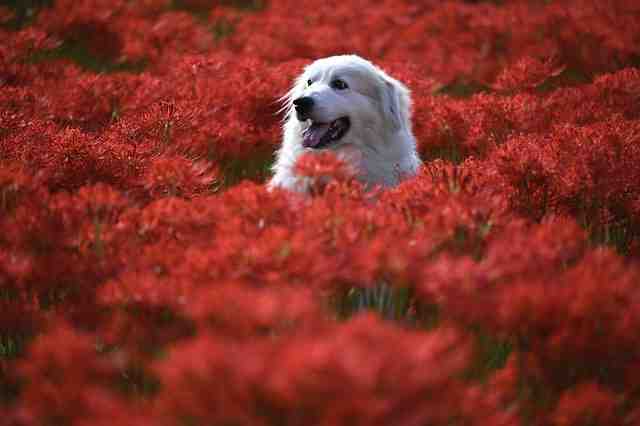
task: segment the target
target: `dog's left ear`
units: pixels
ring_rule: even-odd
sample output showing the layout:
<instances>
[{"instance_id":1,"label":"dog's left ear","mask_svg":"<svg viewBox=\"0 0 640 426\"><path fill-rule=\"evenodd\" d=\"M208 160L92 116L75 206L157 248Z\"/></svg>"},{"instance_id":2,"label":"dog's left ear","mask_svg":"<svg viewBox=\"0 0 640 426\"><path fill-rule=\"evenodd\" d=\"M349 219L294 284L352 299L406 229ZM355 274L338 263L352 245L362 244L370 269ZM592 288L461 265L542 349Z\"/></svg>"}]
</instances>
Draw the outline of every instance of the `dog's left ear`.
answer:
<instances>
[{"instance_id":1,"label":"dog's left ear","mask_svg":"<svg viewBox=\"0 0 640 426\"><path fill-rule=\"evenodd\" d=\"M409 124L410 104L409 90L400 82L390 77L385 76L381 99L383 112L393 131L397 131L403 128L408 128Z\"/></svg>"}]
</instances>

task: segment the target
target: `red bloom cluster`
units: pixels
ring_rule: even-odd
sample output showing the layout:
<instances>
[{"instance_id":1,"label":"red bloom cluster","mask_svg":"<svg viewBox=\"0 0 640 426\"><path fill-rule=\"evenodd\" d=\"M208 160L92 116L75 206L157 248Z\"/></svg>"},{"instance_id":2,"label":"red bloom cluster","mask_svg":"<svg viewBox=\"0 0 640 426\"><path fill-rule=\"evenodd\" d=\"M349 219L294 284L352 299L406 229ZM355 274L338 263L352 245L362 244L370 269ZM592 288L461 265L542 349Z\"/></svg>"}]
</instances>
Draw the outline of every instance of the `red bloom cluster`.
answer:
<instances>
[{"instance_id":1,"label":"red bloom cluster","mask_svg":"<svg viewBox=\"0 0 640 426\"><path fill-rule=\"evenodd\" d=\"M0 279L0 416L12 425L311 425L640 425L640 286L640 7L627 0L509 1L313 1L303 4L291 1L123 0L51 0L0 8ZM331 154L302 156L296 171L314 182L307 197L264 186L281 133L280 99L305 64L314 57L353 52L367 56L413 89L414 129L425 165L417 176L392 189L364 188L345 165Z\"/></svg>"}]
</instances>

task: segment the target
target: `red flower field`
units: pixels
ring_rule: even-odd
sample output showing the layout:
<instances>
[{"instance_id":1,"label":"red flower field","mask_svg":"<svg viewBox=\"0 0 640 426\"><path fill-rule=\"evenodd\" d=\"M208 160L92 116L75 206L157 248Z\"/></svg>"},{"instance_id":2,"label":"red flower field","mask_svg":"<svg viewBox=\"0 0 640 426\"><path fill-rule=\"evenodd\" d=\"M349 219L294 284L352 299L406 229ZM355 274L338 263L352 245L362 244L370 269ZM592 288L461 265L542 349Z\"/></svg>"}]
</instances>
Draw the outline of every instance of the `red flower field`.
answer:
<instances>
[{"instance_id":1,"label":"red flower field","mask_svg":"<svg viewBox=\"0 0 640 426\"><path fill-rule=\"evenodd\" d=\"M196 0L10 0L0 6L0 410L0 423L14 426L103 425L403 425L555 425L559 426L640 425L640 3L630 0L386 1ZM305 176L328 176L305 197L264 187L281 135L278 99L312 59L340 53L357 53L378 64L413 90L414 130L425 165L417 176L392 189L366 191L331 154L302 158L296 169Z\"/></svg>"}]
</instances>

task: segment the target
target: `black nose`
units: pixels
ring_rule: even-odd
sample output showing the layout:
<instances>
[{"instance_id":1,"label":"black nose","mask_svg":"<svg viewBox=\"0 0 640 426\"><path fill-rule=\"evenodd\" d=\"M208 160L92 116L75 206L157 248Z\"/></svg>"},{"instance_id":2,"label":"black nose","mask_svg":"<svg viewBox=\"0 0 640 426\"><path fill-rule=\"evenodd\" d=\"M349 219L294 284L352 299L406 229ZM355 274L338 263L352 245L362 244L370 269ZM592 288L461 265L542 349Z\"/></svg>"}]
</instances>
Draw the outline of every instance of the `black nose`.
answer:
<instances>
[{"instance_id":1,"label":"black nose","mask_svg":"<svg viewBox=\"0 0 640 426\"><path fill-rule=\"evenodd\" d=\"M297 116L299 120L306 120L308 117L314 104L314 102L312 98L308 96L304 96L306 97L301 97L294 100L293 104L295 108Z\"/></svg>"}]
</instances>

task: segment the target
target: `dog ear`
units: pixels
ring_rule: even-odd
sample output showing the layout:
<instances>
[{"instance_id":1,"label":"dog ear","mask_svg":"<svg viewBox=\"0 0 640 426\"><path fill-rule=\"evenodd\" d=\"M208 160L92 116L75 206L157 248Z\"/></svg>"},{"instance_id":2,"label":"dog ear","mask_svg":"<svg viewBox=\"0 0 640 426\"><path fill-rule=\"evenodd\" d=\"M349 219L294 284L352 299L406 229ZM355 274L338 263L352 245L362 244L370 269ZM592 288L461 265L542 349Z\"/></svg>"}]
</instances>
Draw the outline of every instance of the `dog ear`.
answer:
<instances>
[{"instance_id":1,"label":"dog ear","mask_svg":"<svg viewBox=\"0 0 640 426\"><path fill-rule=\"evenodd\" d=\"M393 131L397 131L403 128L408 128L409 124L409 115L410 103L409 90L400 82L388 76L383 77L384 85L381 98L382 102L382 107L386 120L390 124Z\"/></svg>"}]
</instances>

